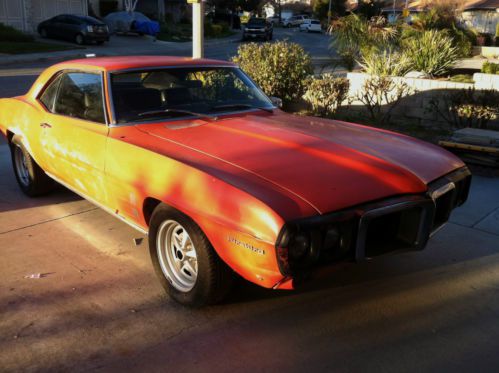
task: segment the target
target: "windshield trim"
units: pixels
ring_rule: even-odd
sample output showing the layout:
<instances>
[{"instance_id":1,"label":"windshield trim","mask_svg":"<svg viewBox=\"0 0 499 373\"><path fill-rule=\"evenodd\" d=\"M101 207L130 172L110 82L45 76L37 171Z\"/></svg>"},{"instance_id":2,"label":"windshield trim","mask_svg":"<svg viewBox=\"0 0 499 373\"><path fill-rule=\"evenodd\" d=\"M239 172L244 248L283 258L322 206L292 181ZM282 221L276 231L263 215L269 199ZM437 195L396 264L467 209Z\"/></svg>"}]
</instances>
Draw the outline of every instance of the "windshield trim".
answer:
<instances>
[{"instance_id":1,"label":"windshield trim","mask_svg":"<svg viewBox=\"0 0 499 373\"><path fill-rule=\"evenodd\" d=\"M130 122L118 123L116 119L116 115L112 89L112 74L149 70L155 70L187 68L221 68L236 69L241 71L254 85L257 90L268 100L271 106L268 108L274 110L278 108L273 104L271 100L253 80L250 76L245 73L239 66L232 64L198 64L194 65L178 65L164 66L144 67L124 69L119 69L107 71L105 75L106 81L106 88L109 100L109 108L108 127L120 127L133 125L137 125L143 123L148 123L166 121L163 119L157 119L149 121L139 122ZM248 108L234 111L220 113L219 117L247 112L250 111L262 111L258 108ZM174 119L168 119L168 121L192 119L197 117L191 116L186 116L184 117L178 117Z\"/></svg>"},{"instance_id":2,"label":"windshield trim","mask_svg":"<svg viewBox=\"0 0 499 373\"><path fill-rule=\"evenodd\" d=\"M134 126L139 125L146 124L150 124L162 122L173 122L189 120L204 120L199 117L188 115L171 118L152 118L148 120L134 121L126 121L128 122L110 124L109 127L113 128L120 127ZM217 116L217 121L206 121L211 124L223 120L227 116L239 114L247 112L259 112L263 110L256 108L249 108L241 110L224 112ZM273 107L273 109L277 109L277 107Z\"/></svg>"}]
</instances>

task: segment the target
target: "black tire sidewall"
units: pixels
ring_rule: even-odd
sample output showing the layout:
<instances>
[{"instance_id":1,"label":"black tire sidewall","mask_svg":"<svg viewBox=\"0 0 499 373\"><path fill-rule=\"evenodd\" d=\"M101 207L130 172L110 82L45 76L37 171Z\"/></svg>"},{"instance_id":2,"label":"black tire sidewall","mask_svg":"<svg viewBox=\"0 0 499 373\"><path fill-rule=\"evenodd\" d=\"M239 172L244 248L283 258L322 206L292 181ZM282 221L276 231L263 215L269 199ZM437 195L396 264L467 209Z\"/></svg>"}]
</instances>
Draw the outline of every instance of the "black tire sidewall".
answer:
<instances>
[{"instance_id":1,"label":"black tire sidewall","mask_svg":"<svg viewBox=\"0 0 499 373\"><path fill-rule=\"evenodd\" d=\"M45 173L37 164L23 145L18 139L14 138L11 144L11 152L12 164L15 176L20 188L26 196L33 197L45 194L51 191L54 185L53 181ZM22 182L16 165L15 154L16 149L21 149L26 160L26 164L29 175L29 184L25 186Z\"/></svg>"},{"instance_id":2,"label":"black tire sidewall","mask_svg":"<svg viewBox=\"0 0 499 373\"><path fill-rule=\"evenodd\" d=\"M160 205L154 212L151 218L149 234L149 248L152 262L156 273L162 285L170 296L180 304L193 307L199 307L216 302L216 286L218 266L216 254L214 250L206 237L199 227L190 218L176 210L165 205ZM158 230L162 223L167 220L175 220L186 229L194 245L196 252L198 264L198 273L195 285L189 292L182 292L175 288L167 279L161 268L157 250L157 238Z\"/></svg>"}]
</instances>

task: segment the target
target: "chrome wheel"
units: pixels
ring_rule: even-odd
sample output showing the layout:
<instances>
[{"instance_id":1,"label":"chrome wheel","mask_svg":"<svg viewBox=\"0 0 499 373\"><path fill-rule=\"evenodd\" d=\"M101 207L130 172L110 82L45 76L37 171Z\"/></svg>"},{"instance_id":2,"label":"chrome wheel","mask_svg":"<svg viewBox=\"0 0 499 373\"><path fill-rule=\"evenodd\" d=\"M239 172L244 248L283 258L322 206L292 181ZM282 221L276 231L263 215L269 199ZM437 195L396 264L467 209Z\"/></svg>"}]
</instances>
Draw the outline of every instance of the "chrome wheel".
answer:
<instances>
[{"instance_id":1,"label":"chrome wheel","mask_svg":"<svg viewBox=\"0 0 499 373\"><path fill-rule=\"evenodd\" d=\"M175 220L166 220L159 227L156 240L156 245L159 262L163 273L173 287L182 292L189 292L194 286L197 279L198 267L197 254L193 243L188 233L184 227Z\"/></svg>"},{"instance_id":2,"label":"chrome wheel","mask_svg":"<svg viewBox=\"0 0 499 373\"><path fill-rule=\"evenodd\" d=\"M20 146L16 146L14 150L14 162L19 180L23 186L28 187L30 183L30 176L28 167L26 157L23 150Z\"/></svg>"}]
</instances>

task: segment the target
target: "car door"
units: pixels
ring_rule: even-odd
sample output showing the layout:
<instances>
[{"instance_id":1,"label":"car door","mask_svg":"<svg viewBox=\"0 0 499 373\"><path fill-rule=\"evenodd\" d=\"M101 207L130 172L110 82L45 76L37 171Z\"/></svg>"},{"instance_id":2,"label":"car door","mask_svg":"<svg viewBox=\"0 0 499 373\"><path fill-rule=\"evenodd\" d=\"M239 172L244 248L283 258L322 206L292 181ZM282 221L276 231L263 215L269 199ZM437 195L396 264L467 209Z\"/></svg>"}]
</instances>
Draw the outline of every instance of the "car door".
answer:
<instances>
[{"instance_id":1,"label":"car door","mask_svg":"<svg viewBox=\"0 0 499 373\"><path fill-rule=\"evenodd\" d=\"M62 72L57 78L58 82L57 93L52 107L48 107L42 127L41 140L44 151L44 162L49 173L62 183L87 197L104 204L107 199L104 186L105 155L108 131L104 102L102 74L98 73L77 71Z\"/></svg>"}]
</instances>

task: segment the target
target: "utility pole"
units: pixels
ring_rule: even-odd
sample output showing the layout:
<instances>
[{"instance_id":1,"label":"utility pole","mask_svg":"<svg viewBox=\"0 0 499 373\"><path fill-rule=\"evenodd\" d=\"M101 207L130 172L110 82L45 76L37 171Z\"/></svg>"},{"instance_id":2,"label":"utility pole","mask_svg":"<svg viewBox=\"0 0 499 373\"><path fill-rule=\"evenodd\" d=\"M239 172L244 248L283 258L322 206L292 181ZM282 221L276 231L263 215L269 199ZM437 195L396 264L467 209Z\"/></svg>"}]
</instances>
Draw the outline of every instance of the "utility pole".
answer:
<instances>
[{"instance_id":1,"label":"utility pole","mask_svg":"<svg viewBox=\"0 0 499 373\"><path fill-rule=\"evenodd\" d=\"M192 34L192 58L197 59L204 57L204 0L187 0L187 2L192 4L192 27L193 25Z\"/></svg>"}]
</instances>

